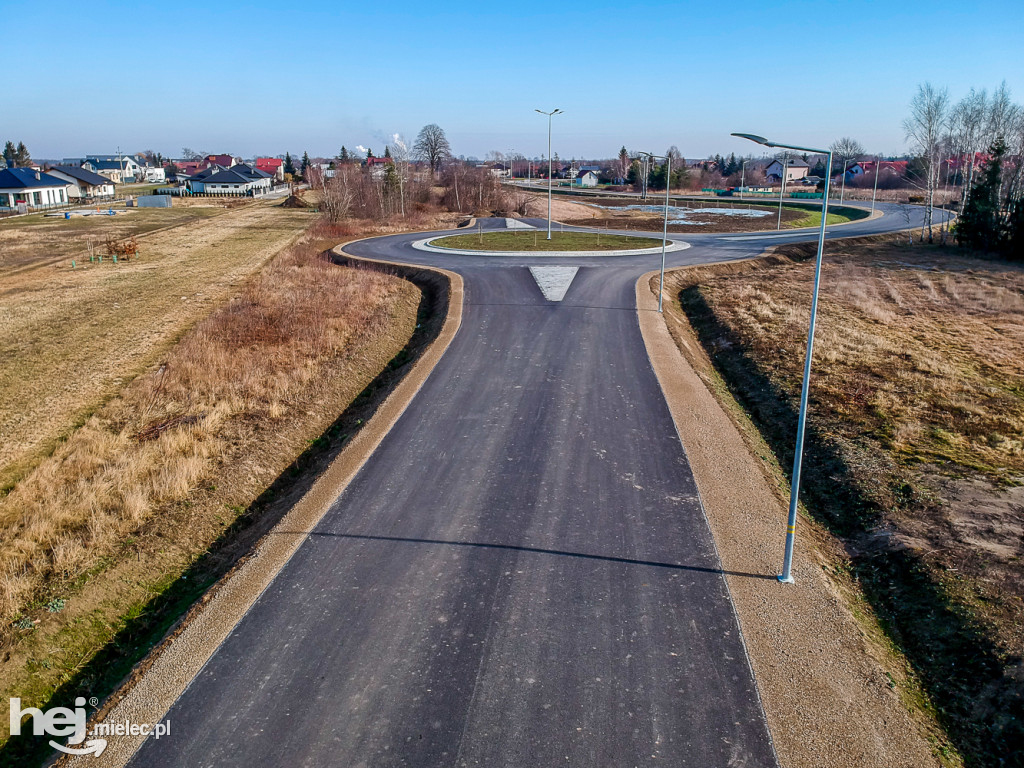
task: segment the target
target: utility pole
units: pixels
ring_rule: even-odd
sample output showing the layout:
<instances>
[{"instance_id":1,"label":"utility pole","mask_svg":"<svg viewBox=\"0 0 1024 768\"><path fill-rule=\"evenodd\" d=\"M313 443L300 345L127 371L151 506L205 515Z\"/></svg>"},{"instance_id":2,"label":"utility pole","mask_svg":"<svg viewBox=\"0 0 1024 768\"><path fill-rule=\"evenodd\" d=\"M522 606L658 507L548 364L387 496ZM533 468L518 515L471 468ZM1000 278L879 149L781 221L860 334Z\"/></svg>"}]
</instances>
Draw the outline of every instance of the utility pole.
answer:
<instances>
[{"instance_id":1,"label":"utility pole","mask_svg":"<svg viewBox=\"0 0 1024 768\"><path fill-rule=\"evenodd\" d=\"M777 230L781 230L781 217L783 206L783 201L788 173L788 153L784 153L783 159L782 178L780 193L780 200L779 205Z\"/></svg>"}]
</instances>

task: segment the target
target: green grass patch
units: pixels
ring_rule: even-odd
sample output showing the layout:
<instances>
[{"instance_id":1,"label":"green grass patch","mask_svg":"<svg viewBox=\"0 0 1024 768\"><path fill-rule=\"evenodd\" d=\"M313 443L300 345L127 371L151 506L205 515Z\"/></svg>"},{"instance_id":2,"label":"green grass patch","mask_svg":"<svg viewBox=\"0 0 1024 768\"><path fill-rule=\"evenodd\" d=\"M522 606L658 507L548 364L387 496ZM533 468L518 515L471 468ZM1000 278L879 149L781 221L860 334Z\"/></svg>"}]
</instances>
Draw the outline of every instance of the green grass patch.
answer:
<instances>
[{"instance_id":1,"label":"green grass patch","mask_svg":"<svg viewBox=\"0 0 1024 768\"><path fill-rule=\"evenodd\" d=\"M430 244L438 247L467 250L532 252L537 251L605 251L661 247L661 239L613 235L590 232L553 232L551 241L546 238L546 233L539 230L513 230L509 231L487 232L450 236L433 240Z\"/></svg>"}]
</instances>

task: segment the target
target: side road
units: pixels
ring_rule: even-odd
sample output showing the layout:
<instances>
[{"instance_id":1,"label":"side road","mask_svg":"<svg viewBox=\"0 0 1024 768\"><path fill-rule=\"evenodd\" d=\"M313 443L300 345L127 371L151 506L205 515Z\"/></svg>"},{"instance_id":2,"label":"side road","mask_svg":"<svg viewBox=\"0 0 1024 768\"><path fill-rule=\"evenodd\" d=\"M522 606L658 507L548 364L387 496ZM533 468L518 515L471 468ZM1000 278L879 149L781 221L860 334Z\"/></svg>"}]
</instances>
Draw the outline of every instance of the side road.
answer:
<instances>
[{"instance_id":1,"label":"side road","mask_svg":"<svg viewBox=\"0 0 1024 768\"><path fill-rule=\"evenodd\" d=\"M773 738L782 766L885 768L939 765L925 736L928 725L916 721L897 693L904 671L879 640L880 634L865 617L855 617L849 607L856 597L837 574L830 573L828 551L834 544L801 517L793 570L796 584L783 586L776 581L727 576ZM652 271L636 283L638 316L645 344L691 466L726 573L776 573L780 566L787 510L784 490L776 479L766 475L750 448L756 448L756 430L743 428L744 414L727 412L711 390L719 388L711 366L674 298L665 302L664 316L657 314L658 275Z\"/></svg>"}]
</instances>

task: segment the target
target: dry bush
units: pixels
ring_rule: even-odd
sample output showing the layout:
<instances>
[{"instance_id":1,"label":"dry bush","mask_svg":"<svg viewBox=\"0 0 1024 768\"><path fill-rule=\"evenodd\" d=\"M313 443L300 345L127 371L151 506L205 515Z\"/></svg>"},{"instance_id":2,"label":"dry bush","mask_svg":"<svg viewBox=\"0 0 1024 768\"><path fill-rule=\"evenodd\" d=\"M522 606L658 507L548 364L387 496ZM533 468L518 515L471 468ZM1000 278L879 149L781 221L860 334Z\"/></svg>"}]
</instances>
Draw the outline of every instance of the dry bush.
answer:
<instances>
[{"instance_id":1,"label":"dry bush","mask_svg":"<svg viewBox=\"0 0 1024 768\"><path fill-rule=\"evenodd\" d=\"M5 626L50 590L85 573L103 557L116 554L121 543L163 507L184 501L212 472L225 449L224 434L228 422L281 418L288 410L289 397L314 377L325 360L358 353L359 343L389 322L392 300L401 282L377 272L334 266L313 243L341 241L354 230L320 224L251 279L237 298L208 317L187 334L157 371L143 376L89 420L0 501L0 618Z\"/></svg>"}]
</instances>

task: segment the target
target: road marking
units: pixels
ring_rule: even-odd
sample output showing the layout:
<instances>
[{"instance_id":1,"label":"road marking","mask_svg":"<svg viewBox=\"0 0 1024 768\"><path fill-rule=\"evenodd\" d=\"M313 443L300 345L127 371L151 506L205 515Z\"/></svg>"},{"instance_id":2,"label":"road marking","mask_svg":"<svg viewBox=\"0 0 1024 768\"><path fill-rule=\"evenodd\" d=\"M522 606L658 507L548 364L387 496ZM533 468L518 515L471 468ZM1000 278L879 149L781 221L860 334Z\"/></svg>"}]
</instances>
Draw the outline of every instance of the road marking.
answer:
<instances>
[{"instance_id":1,"label":"road marking","mask_svg":"<svg viewBox=\"0 0 1024 768\"><path fill-rule=\"evenodd\" d=\"M544 296L548 301L557 302L563 299L573 280L579 268L563 266L539 267L532 266L528 268Z\"/></svg>"},{"instance_id":2,"label":"road marking","mask_svg":"<svg viewBox=\"0 0 1024 768\"><path fill-rule=\"evenodd\" d=\"M723 237L719 239L730 241L746 241L753 240L770 239L788 237L806 237L808 233L804 232L790 232L792 233L773 234L733 237Z\"/></svg>"},{"instance_id":3,"label":"road marking","mask_svg":"<svg viewBox=\"0 0 1024 768\"><path fill-rule=\"evenodd\" d=\"M505 224L507 229L535 229L536 227L520 220L512 218L505 218Z\"/></svg>"}]
</instances>

